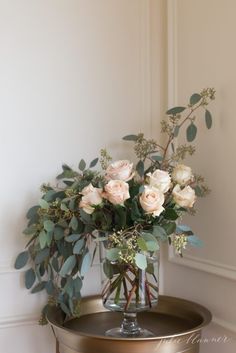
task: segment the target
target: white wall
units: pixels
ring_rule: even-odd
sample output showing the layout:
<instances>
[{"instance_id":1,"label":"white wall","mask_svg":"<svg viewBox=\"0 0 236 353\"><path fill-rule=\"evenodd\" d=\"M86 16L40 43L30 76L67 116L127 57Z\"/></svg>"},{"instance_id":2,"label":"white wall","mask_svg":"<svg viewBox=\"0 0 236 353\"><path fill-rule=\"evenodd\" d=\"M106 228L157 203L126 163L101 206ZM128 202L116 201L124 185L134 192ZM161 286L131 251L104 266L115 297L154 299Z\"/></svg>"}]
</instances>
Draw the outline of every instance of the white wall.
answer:
<instances>
[{"instance_id":1,"label":"white wall","mask_svg":"<svg viewBox=\"0 0 236 353\"><path fill-rule=\"evenodd\" d=\"M21 351L25 353L50 353L54 351L54 339L49 328L36 327L36 321L44 299L43 295L31 295L23 287L23 273L14 271L13 266L15 256L25 244L25 238L20 234L25 225L25 214L29 206L39 199L39 187L43 181L53 180L60 170L60 166L64 162L76 167L81 157L90 160L97 156L101 147L108 146L115 156L126 157L125 149L120 141L121 137L128 133L143 131L147 133L151 132L152 105L157 110L156 102L151 102L151 87L155 88L158 95L159 84L150 81L150 40L149 1L143 0L10 0L0 0L0 115L1 119L0 142L1 179L0 216L1 227L0 234L1 253L0 258L0 348L5 353L13 353ZM97 292L99 283L98 268L92 270L90 280L85 283L85 294ZM154 6L158 5L160 1L154 1Z\"/></svg>"},{"instance_id":2,"label":"white wall","mask_svg":"<svg viewBox=\"0 0 236 353\"><path fill-rule=\"evenodd\" d=\"M169 36L169 100L171 104L184 105L190 94L209 86L216 87L216 100L210 107L214 117L212 131L206 130L203 114L198 124L199 134L196 141L197 154L189 161L196 172L205 176L212 190L211 196L198 202L198 214L194 217L190 217L186 220L205 243L203 248L187 252L183 260L172 256L164 264L164 289L167 294L179 296L202 303L212 311L215 324L220 324L221 327L212 326L210 330L211 334L235 336L236 330L236 308L235 304L236 290L236 281L235 233L234 229L235 215L235 140L234 133L236 128L234 107L235 101L236 74L235 70L236 54L235 38L236 28L234 17L236 10L235 0L169 0L169 18L168 22ZM234 352L236 347L236 340L224 346L218 345L203 345L202 352Z\"/></svg>"}]
</instances>

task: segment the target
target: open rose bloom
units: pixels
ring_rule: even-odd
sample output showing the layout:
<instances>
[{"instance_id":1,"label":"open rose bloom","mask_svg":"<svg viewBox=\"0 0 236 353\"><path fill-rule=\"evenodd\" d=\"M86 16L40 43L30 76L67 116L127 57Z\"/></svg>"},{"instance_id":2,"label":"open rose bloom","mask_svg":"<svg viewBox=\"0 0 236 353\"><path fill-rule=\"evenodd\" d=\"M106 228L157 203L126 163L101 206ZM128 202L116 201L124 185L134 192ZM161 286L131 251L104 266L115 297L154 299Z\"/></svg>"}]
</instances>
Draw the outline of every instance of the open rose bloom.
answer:
<instances>
[{"instance_id":1,"label":"open rose bloom","mask_svg":"<svg viewBox=\"0 0 236 353\"><path fill-rule=\"evenodd\" d=\"M133 167L133 163L131 163L127 160L120 160L110 164L106 170L106 171L105 175L107 180L116 180L129 181L134 176Z\"/></svg>"}]
</instances>

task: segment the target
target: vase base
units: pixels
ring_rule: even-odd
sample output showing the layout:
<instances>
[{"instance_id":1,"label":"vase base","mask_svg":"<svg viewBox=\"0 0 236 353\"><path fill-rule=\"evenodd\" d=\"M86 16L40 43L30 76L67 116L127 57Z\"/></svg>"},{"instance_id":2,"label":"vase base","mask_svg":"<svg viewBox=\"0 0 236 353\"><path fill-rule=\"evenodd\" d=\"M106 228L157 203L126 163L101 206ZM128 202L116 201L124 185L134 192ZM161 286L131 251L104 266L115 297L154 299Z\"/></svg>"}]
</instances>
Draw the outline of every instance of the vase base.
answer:
<instances>
[{"instance_id":1,"label":"vase base","mask_svg":"<svg viewBox=\"0 0 236 353\"><path fill-rule=\"evenodd\" d=\"M150 331L146 329L141 329L141 327L138 331L132 332L127 332L123 330L119 327L108 330L108 331L105 332L105 335L109 337L126 338L143 338L154 337L155 335Z\"/></svg>"}]
</instances>

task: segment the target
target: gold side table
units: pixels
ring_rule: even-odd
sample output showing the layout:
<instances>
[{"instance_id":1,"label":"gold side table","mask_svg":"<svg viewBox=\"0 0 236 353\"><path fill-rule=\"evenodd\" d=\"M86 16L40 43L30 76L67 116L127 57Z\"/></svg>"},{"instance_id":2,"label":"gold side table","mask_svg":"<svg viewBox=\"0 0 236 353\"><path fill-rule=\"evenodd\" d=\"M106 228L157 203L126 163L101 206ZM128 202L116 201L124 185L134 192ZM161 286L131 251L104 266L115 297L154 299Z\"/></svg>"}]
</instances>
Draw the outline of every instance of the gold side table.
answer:
<instances>
[{"instance_id":1,"label":"gold side table","mask_svg":"<svg viewBox=\"0 0 236 353\"><path fill-rule=\"evenodd\" d=\"M166 296L159 296L159 301L158 306L147 312L139 313L138 318L141 327L144 327L155 333L155 337L147 338L116 338L104 336L104 332L108 329L119 325L121 321L121 314L108 311L103 307L100 296L85 297L82 301L80 318L67 321L63 326L62 321L62 314L60 310L56 308L50 308L47 318L49 322L52 326L57 339L57 353L181 353L198 353L202 327L203 329L211 320L211 313L204 307L196 303L178 298Z\"/></svg>"}]
</instances>

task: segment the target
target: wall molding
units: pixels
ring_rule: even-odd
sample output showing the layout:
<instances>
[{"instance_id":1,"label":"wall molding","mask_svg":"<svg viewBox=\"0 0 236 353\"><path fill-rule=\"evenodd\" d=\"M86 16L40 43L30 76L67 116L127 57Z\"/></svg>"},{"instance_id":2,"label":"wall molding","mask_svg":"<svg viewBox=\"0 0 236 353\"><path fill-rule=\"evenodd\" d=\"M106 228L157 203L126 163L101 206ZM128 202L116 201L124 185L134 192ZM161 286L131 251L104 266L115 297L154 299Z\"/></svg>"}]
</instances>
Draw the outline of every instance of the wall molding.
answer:
<instances>
[{"instance_id":1,"label":"wall molding","mask_svg":"<svg viewBox=\"0 0 236 353\"><path fill-rule=\"evenodd\" d=\"M145 117L148 122L148 133L151 134L152 132L152 123L151 100L151 61L150 24L151 0L142 0L140 3L140 16L139 23L140 29L139 27L140 45L139 52L140 58L140 78L142 83L140 86L140 110L143 117Z\"/></svg>"},{"instance_id":2,"label":"wall molding","mask_svg":"<svg viewBox=\"0 0 236 353\"><path fill-rule=\"evenodd\" d=\"M177 39L178 32L177 0L168 0L167 6L168 30L167 36L168 38L168 56L167 54L168 62L168 106L173 106L177 104L178 98L178 88L177 90L178 82L178 37ZM227 265L217 262L189 255L185 255L183 259L176 256L173 250L169 248L168 253L168 260L173 263L184 266L188 267L208 273L212 274L232 280L236 280L236 267Z\"/></svg>"},{"instance_id":3,"label":"wall molding","mask_svg":"<svg viewBox=\"0 0 236 353\"><path fill-rule=\"evenodd\" d=\"M168 76L167 80L168 82L168 106L174 106L177 102L177 83L178 79L177 74L177 65L178 67L177 58L178 58L177 51L177 6L175 0L167 0L167 24L168 22L167 31L167 62L168 68L167 72Z\"/></svg>"},{"instance_id":4,"label":"wall molding","mask_svg":"<svg viewBox=\"0 0 236 353\"><path fill-rule=\"evenodd\" d=\"M37 325L38 324L39 316L39 315L32 314L28 314L26 315L17 315L5 317L1 317L0 320L0 329L4 329L14 327L24 326L28 326Z\"/></svg>"},{"instance_id":5,"label":"wall molding","mask_svg":"<svg viewBox=\"0 0 236 353\"><path fill-rule=\"evenodd\" d=\"M212 320L213 324L215 324L219 326L227 331L229 331L235 334L236 334L236 324L231 323L227 321L221 319L217 317L213 316Z\"/></svg>"},{"instance_id":6,"label":"wall molding","mask_svg":"<svg viewBox=\"0 0 236 353\"><path fill-rule=\"evenodd\" d=\"M169 248L168 253L168 260L173 263L183 266L184 266L201 271L211 274L215 275L231 280L236 280L236 267L227 265L217 262L189 255L184 255L184 257L182 258L178 257L175 253L173 248Z\"/></svg>"},{"instance_id":7,"label":"wall molding","mask_svg":"<svg viewBox=\"0 0 236 353\"><path fill-rule=\"evenodd\" d=\"M26 268L24 268L17 270L13 267L12 262L13 261L1 260L0 263L0 275L9 274L15 274L23 272L27 271L26 270Z\"/></svg>"}]
</instances>

